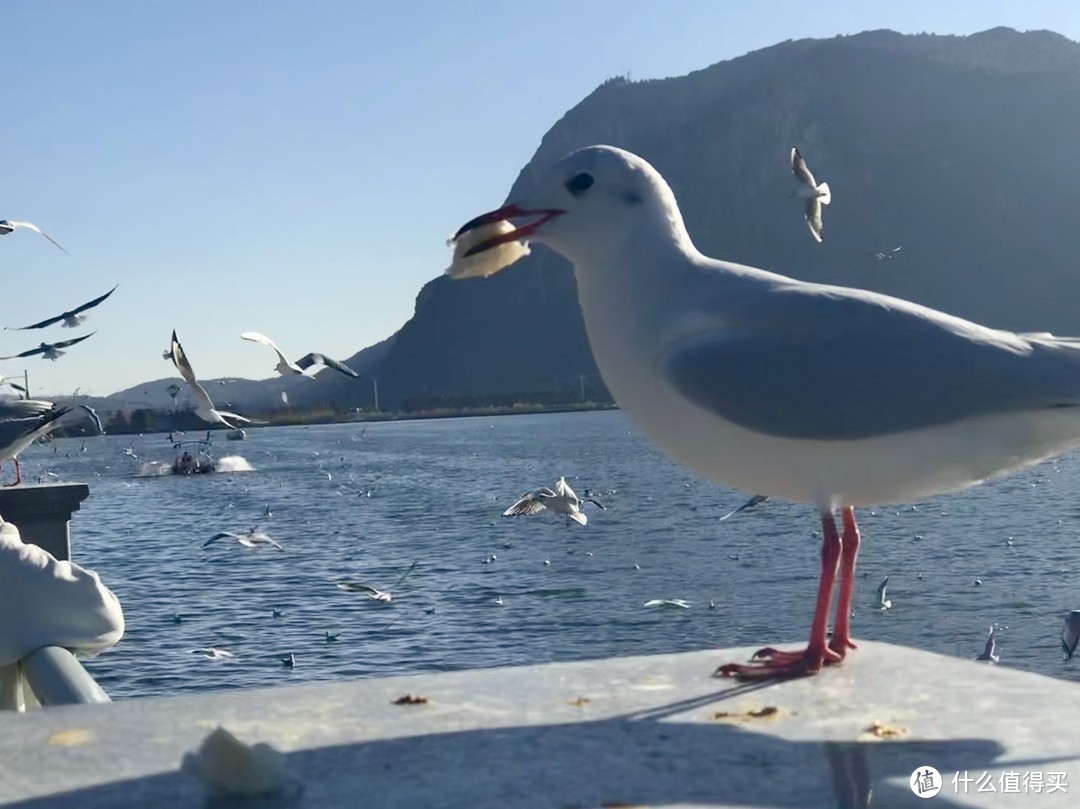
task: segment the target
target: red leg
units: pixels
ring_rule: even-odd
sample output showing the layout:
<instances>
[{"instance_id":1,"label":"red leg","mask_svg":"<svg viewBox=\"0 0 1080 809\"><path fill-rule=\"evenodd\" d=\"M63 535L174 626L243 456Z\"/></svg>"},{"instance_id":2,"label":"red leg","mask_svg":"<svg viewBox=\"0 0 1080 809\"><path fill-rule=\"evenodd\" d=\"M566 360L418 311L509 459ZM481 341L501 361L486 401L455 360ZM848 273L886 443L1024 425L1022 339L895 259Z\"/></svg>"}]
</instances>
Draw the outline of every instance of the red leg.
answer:
<instances>
[{"instance_id":1,"label":"red leg","mask_svg":"<svg viewBox=\"0 0 1080 809\"><path fill-rule=\"evenodd\" d=\"M850 622L855 576L856 559L860 543L860 534L856 522L853 508L845 507L841 510L843 526L842 553L840 568L840 589L833 635L828 647L843 660L848 649L857 649L850 636Z\"/></svg>"},{"instance_id":2,"label":"red leg","mask_svg":"<svg viewBox=\"0 0 1080 809\"><path fill-rule=\"evenodd\" d=\"M822 513L823 536L821 554L821 577L809 643L805 650L797 652L783 652L770 648L760 650L754 656L755 662L748 664L728 664L720 667L716 673L722 676L733 676L743 679L757 679L802 676L817 673L826 662L836 662L840 657L828 647L827 626L842 544L832 513Z\"/></svg>"},{"instance_id":3,"label":"red leg","mask_svg":"<svg viewBox=\"0 0 1080 809\"><path fill-rule=\"evenodd\" d=\"M15 482L10 485L17 485L21 484L21 469L19 460L16 456L13 460L16 472L16 478Z\"/></svg>"}]
</instances>

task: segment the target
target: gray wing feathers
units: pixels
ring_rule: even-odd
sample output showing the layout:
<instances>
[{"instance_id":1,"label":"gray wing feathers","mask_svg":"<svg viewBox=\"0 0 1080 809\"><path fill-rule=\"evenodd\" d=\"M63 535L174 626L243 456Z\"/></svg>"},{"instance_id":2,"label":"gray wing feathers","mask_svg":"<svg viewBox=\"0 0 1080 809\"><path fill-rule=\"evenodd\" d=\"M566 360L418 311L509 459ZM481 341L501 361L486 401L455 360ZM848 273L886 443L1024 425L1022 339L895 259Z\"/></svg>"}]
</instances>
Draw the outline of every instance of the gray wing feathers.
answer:
<instances>
[{"instance_id":1,"label":"gray wing feathers","mask_svg":"<svg viewBox=\"0 0 1080 809\"><path fill-rule=\"evenodd\" d=\"M1026 339L1012 333L988 329L885 296L820 286L816 291L792 288L789 296L771 294L767 311L763 305L740 313L741 324L730 330L717 329L673 345L660 359L657 372L675 391L696 405L746 429L776 437L813 440L861 439L936 426L980 415L1080 405L1080 346L1074 341L1043 336Z\"/></svg>"}]
</instances>

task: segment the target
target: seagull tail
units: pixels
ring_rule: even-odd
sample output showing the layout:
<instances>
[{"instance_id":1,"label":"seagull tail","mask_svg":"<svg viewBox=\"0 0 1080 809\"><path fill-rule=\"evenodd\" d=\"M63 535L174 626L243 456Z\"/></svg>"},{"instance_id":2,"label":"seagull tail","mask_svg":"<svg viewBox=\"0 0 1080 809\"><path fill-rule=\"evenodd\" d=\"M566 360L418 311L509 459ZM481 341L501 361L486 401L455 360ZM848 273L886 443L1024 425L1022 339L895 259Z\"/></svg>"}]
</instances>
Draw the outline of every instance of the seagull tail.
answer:
<instances>
[{"instance_id":1,"label":"seagull tail","mask_svg":"<svg viewBox=\"0 0 1080 809\"><path fill-rule=\"evenodd\" d=\"M823 182L817 186L818 195L819 202L823 205L828 205L831 201L831 192L827 182Z\"/></svg>"},{"instance_id":2,"label":"seagull tail","mask_svg":"<svg viewBox=\"0 0 1080 809\"><path fill-rule=\"evenodd\" d=\"M587 525L587 515L579 511L569 514L569 518L582 525Z\"/></svg>"}]
</instances>

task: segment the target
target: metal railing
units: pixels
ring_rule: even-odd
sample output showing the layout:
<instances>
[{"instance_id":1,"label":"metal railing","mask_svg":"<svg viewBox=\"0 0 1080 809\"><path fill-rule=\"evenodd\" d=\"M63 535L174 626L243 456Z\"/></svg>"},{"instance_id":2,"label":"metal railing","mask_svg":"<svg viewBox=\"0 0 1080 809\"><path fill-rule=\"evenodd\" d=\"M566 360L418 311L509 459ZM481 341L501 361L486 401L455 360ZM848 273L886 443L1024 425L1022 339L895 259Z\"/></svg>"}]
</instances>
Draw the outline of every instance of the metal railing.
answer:
<instances>
[{"instance_id":1,"label":"metal railing","mask_svg":"<svg viewBox=\"0 0 1080 809\"><path fill-rule=\"evenodd\" d=\"M112 702L110 697L84 668L70 651L56 646L41 647L20 660L20 667L23 675L38 701L43 707L63 705Z\"/></svg>"}]
</instances>

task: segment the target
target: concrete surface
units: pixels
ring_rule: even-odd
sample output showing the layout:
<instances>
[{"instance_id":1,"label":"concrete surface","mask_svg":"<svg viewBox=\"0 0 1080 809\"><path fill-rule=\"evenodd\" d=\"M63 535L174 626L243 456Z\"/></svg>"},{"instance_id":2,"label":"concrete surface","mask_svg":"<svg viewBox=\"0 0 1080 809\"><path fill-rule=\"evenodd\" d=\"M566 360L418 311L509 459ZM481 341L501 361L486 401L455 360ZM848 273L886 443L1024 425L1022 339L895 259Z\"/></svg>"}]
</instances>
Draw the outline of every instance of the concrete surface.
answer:
<instances>
[{"instance_id":1,"label":"concrete surface","mask_svg":"<svg viewBox=\"0 0 1080 809\"><path fill-rule=\"evenodd\" d=\"M220 723L247 743L268 742L283 752L306 789L297 801L262 799L229 805L325 807L556 807L673 806L814 809L821 807L1063 807L1080 805L1080 731L1072 717L1080 691L1070 682L863 640L845 664L809 679L746 686L710 677L718 664L748 658L750 648L365 680L54 708L0 716L0 805L92 809L99 807L201 807L205 800L201 783L177 771L182 757ZM945 789L927 801L914 796L908 782L913 771L928 765L941 772ZM1047 789L1056 772L1065 773L1066 791ZM953 790L953 774L966 775L968 795ZM395 705L405 694L424 695L425 704ZM1032 773L1039 773L1044 790L1034 795ZM989 780L996 793L976 791Z\"/></svg>"},{"instance_id":2,"label":"concrete surface","mask_svg":"<svg viewBox=\"0 0 1080 809\"><path fill-rule=\"evenodd\" d=\"M79 510L81 502L89 496L89 487L82 483L61 483L57 484L31 484L0 488L0 515L6 521L16 525L24 542L38 545L58 559L71 561L69 523L72 512Z\"/></svg>"}]
</instances>

